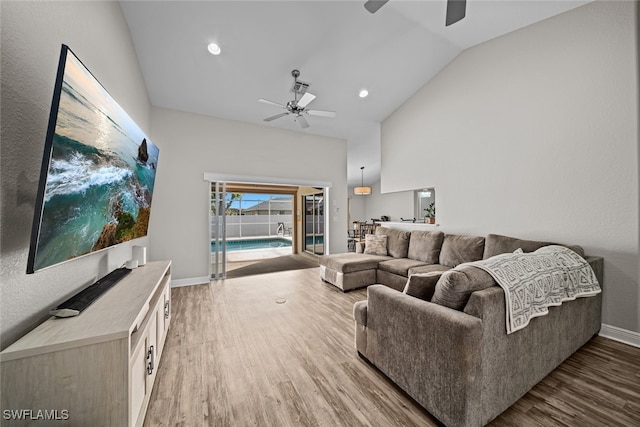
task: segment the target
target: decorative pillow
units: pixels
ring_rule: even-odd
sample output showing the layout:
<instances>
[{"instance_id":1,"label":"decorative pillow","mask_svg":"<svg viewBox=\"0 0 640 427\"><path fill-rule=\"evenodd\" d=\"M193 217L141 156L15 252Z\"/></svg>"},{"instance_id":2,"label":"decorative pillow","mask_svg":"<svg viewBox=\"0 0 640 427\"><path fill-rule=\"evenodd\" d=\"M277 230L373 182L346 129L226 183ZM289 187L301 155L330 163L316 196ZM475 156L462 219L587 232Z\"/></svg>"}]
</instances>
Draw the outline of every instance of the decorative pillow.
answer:
<instances>
[{"instance_id":1,"label":"decorative pillow","mask_svg":"<svg viewBox=\"0 0 640 427\"><path fill-rule=\"evenodd\" d=\"M440 231L412 231L409 243L408 258L430 264L438 264L441 250L444 238L444 233Z\"/></svg>"},{"instance_id":2,"label":"decorative pillow","mask_svg":"<svg viewBox=\"0 0 640 427\"><path fill-rule=\"evenodd\" d=\"M387 235L373 235L369 234L365 236L365 245L364 254L378 255L387 256Z\"/></svg>"},{"instance_id":3,"label":"decorative pillow","mask_svg":"<svg viewBox=\"0 0 640 427\"><path fill-rule=\"evenodd\" d=\"M408 295L427 301L431 301L437 283L443 273L441 272L431 272L427 273L419 273L410 275L403 292Z\"/></svg>"},{"instance_id":4,"label":"decorative pillow","mask_svg":"<svg viewBox=\"0 0 640 427\"><path fill-rule=\"evenodd\" d=\"M496 284L492 276L484 270L473 266L463 265L451 270L444 272L438 281L431 302L458 310L463 310L471 294L476 291L488 288Z\"/></svg>"},{"instance_id":5,"label":"decorative pillow","mask_svg":"<svg viewBox=\"0 0 640 427\"><path fill-rule=\"evenodd\" d=\"M387 235L387 249L388 255L397 258L407 258L410 241L411 232L383 227L377 227L375 233L377 235Z\"/></svg>"},{"instance_id":6,"label":"decorative pillow","mask_svg":"<svg viewBox=\"0 0 640 427\"><path fill-rule=\"evenodd\" d=\"M466 262L481 260L484 252L485 238L476 236L460 235L446 234L444 239L440 256L439 264L447 266L453 267Z\"/></svg>"}]
</instances>

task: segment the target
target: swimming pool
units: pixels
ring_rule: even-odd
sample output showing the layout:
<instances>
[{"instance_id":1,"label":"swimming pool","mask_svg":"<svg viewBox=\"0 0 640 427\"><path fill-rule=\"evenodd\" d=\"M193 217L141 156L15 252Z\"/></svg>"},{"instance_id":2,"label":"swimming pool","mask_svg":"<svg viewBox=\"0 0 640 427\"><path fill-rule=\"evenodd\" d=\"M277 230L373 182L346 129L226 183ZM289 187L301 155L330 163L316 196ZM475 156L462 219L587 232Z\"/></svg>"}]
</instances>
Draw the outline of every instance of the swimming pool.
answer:
<instances>
[{"instance_id":1,"label":"swimming pool","mask_svg":"<svg viewBox=\"0 0 640 427\"><path fill-rule=\"evenodd\" d=\"M322 244L323 244L323 236L321 235L316 235L315 238L315 244L319 245ZM306 241L306 245L310 245L314 244L314 236L307 236L305 240Z\"/></svg>"},{"instance_id":2,"label":"swimming pool","mask_svg":"<svg viewBox=\"0 0 640 427\"><path fill-rule=\"evenodd\" d=\"M291 240L275 237L273 238L243 239L241 240L227 240L226 245L226 251L233 251L257 249L269 249L291 247L292 245ZM211 242L211 251L215 251L215 242Z\"/></svg>"}]
</instances>

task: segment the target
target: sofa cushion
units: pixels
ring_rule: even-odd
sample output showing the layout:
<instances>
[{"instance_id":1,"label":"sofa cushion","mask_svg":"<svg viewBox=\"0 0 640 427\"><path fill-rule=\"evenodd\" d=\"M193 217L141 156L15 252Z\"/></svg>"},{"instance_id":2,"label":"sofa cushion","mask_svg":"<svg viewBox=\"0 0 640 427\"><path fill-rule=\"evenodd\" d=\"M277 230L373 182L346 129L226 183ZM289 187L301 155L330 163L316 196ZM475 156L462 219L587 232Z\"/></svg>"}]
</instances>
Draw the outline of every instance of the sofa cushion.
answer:
<instances>
[{"instance_id":1,"label":"sofa cushion","mask_svg":"<svg viewBox=\"0 0 640 427\"><path fill-rule=\"evenodd\" d=\"M380 256L350 253L346 253L344 254L337 254L321 256L319 259L319 264L329 269L343 273L348 273L357 272L370 269L376 269L380 261L392 259L387 256Z\"/></svg>"},{"instance_id":2,"label":"sofa cushion","mask_svg":"<svg viewBox=\"0 0 640 427\"><path fill-rule=\"evenodd\" d=\"M387 251L388 255L397 258L407 258L411 233L412 232L382 227L377 227L375 233L377 235L387 235Z\"/></svg>"},{"instance_id":3,"label":"sofa cushion","mask_svg":"<svg viewBox=\"0 0 640 427\"><path fill-rule=\"evenodd\" d=\"M387 235L372 235L370 234L365 236L365 243L364 254L373 255L380 255L385 256L388 254L387 249Z\"/></svg>"},{"instance_id":4,"label":"sofa cushion","mask_svg":"<svg viewBox=\"0 0 640 427\"><path fill-rule=\"evenodd\" d=\"M408 258L421 261L430 264L437 264L439 261L440 254L444 238L444 233L440 231L412 231L409 242L408 253Z\"/></svg>"},{"instance_id":5,"label":"sofa cushion","mask_svg":"<svg viewBox=\"0 0 640 427\"><path fill-rule=\"evenodd\" d=\"M453 267L446 266L439 264L430 264L409 268L408 275L434 272L443 272L451 269Z\"/></svg>"},{"instance_id":6,"label":"sofa cushion","mask_svg":"<svg viewBox=\"0 0 640 427\"><path fill-rule=\"evenodd\" d=\"M521 249L525 252L532 252L544 246L552 244L551 242L546 242L526 240L495 234L489 234L486 238L485 247L483 257L483 259L487 259L496 255L500 254L513 252L517 249Z\"/></svg>"},{"instance_id":7,"label":"sofa cushion","mask_svg":"<svg viewBox=\"0 0 640 427\"><path fill-rule=\"evenodd\" d=\"M378 269L384 271L398 275L408 277L408 272L410 268L426 265L423 262L406 258L396 258L392 259L383 261L378 264Z\"/></svg>"},{"instance_id":8,"label":"sofa cushion","mask_svg":"<svg viewBox=\"0 0 640 427\"><path fill-rule=\"evenodd\" d=\"M462 263L480 260L483 258L485 237L462 235L445 234L439 261L439 263L446 266L455 267Z\"/></svg>"},{"instance_id":9,"label":"sofa cushion","mask_svg":"<svg viewBox=\"0 0 640 427\"><path fill-rule=\"evenodd\" d=\"M423 273L413 274L409 276L408 280L403 292L408 295L427 301L430 301L435 291L436 285L442 274L442 272L431 272L429 273Z\"/></svg>"},{"instance_id":10,"label":"sofa cushion","mask_svg":"<svg viewBox=\"0 0 640 427\"><path fill-rule=\"evenodd\" d=\"M479 268L467 265L462 265L451 270L444 272L438 281L431 302L461 311L465 306L473 292L488 288L496 284L493 278L489 273Z\"/></svg>"},{"instance_id":11,"label":"sofa cushion","mask_svg":"<svg viewBox=\"0 0 640 427\"><path fill-rule=\"evenodd\" d=\"M496 255L513 252L518 248L522 249L525 253L533 252L540 248L545 246L557 244L558 243L538 241L520 239L496 234L489 234L486 238L483 260ZM577 245L564 245L583 257L585 256L583 248Z\"/></svg>"}]
</instances>

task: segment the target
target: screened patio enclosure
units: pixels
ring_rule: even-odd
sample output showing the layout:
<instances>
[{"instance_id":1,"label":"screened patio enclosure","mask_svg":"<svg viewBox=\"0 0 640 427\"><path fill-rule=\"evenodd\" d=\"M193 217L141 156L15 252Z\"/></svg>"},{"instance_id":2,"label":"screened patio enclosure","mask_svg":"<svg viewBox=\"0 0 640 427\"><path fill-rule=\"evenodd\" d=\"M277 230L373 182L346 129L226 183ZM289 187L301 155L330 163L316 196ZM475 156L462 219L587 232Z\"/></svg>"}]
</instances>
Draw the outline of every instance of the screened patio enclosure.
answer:
<instances>
[{"instance_id":1,"label":"screened patio enclosure","mask_svg":"<svg viewBox=\"0 0 640 427\"><path fill-rule=\"evenodd\" d=\"M293 197L288 195L237 193L227 193L225 202L226 210L226 239L253 237L290 236L293 225L292 207Z\"/></svg>"},{"instance_id":2,"label":"screened patio enclosure","mask_svg":"<svg viewBox=\"0 0 640 427\"><path fill-rule=\"evenodd\" d=\"M293 215L294 211L294 195L286 193L292 189L282 189L280 193L243 192L238 187L231 184L217 182L211 184L210 203L211 276L215 279L225 278L229 262L243 262L253 259L289 255L295 252L293 247L294 229Z\"/></svg>"}]
</instances>

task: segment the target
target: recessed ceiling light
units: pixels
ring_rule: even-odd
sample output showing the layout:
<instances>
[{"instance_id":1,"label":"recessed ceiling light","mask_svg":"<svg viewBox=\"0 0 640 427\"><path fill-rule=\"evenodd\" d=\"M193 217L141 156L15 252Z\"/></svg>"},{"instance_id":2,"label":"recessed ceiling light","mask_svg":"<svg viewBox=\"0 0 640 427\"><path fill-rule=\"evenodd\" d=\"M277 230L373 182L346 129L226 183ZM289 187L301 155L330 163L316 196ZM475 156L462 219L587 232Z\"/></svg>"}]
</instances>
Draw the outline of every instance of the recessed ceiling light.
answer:
<instances>
[{"instance_id":1,"label":"recessed ceiling light","mask_svg":"<svg viewBox=\"0 0 640 427\"><path fill-rule=\"evenodd\" d=\"M364 89L362 89L361 91L360 89L359 96L360 98L364 98L368 96L368 90Z\"/></svg>"},{"instance_id":2,"label":"recessed ceiling light","mask_svg":"<svg viewBox=\"0 0 640 427\"><path fill-rule=\"evenodd\" d=\"M215 55L219 55L221 52L221 50L219 46L215 43L210 43L208 46L208 50L211 54Z\"/></svg>"}]
</instances>

